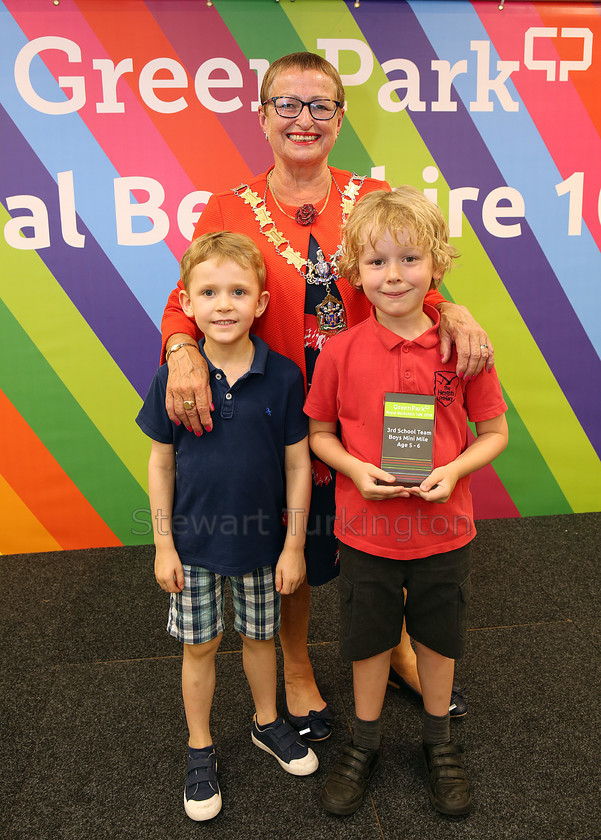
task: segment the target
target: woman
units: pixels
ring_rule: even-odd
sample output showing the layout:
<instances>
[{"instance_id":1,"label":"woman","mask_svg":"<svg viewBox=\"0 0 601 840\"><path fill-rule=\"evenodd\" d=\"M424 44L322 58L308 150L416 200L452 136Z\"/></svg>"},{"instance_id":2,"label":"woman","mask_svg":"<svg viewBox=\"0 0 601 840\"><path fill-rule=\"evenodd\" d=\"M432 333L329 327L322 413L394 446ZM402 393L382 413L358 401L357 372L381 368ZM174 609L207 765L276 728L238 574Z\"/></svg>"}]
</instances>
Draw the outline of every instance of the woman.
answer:
<instances>
[{"instance_id":1,"label":"woman","mask_svg":"<svg viewBox=\"0 0 601 840\"><path fill-rule=\"evenodd\" d=\"M262 82L259 122L274 154L274 167L250 182L211 197L196 227L195 236L211 230L230 229L250 235L265 258L270 304L254 330L276 351L294 360L304 372L308 389L315 361L324 342L332 335L366 318L370 308L366 298L337 276L337 261L341 226L357 199L374 189L389 189L388 184L329 167L327 159L342 126L345 94L339 74L327 60L310 53L296 53L277 60L269 68ZM283 651L287 710L291 723L313 740L327 739L331 731L331 715L317 688L307 650L310 586L327 582L337 574L335 541L328 520L334 513L334 480L328 467L313 459L314 484L307 542L307 582L292 596L283 597L280 639ZM173 422L181 422L197 434L212 427L207 369L194 342L199 338L194 324L180 310L177 289L172 292L162 321L163 347L169 366L167 409ZM458 345L458 375L476 375L486 363L491 368L494 357L486 335L464 308L445 302L439 292L429 292L428 302L440 308L442 351L450 356L452 340ZM409 686L419 690L415 659L406 634L391 663Z\"/></svg>"}]
</instances>

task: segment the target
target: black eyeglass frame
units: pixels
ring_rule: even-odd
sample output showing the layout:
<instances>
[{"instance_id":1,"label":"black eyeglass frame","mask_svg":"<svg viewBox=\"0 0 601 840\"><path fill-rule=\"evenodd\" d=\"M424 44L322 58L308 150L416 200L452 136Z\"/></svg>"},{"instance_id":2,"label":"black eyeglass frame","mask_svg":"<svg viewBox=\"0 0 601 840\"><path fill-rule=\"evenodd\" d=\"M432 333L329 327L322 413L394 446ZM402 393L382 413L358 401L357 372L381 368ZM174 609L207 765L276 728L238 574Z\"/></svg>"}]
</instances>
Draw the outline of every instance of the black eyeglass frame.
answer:
<instances>
[{"instance_id":1,"label":"black eyeglass frame","mask_svg":"<svg viewBox=\"0 0 601 840\"><path fill-rule=\"evenodd\" d=\"M341 106L341 101L330 99L317 99L309 102L301 100L297 97L293 96L285 96L281 95L276 97L271 97L263 102L262 101L262 106L272 103L277 114L284 119L294 119L301 115L304 106L308 108L309 112L313 118L319 121L328 121L334 118L338 110ZM280 114L277 107L276 102L277 99L293 99L300 103L301 107L297 114L293 116L285 115ZM333 102L336 106L331 116L327 117L320 117L313 113L312 104L321 102Z\"/></svg>"}]
</instances>

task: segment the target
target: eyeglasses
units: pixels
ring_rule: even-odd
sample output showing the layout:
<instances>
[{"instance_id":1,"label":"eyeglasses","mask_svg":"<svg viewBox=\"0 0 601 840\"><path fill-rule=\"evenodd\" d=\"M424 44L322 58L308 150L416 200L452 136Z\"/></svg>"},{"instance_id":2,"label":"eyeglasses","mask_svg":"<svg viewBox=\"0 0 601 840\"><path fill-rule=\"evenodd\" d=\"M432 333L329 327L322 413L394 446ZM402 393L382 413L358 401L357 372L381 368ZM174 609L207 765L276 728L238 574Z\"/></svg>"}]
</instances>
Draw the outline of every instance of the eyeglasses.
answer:
<instances>
[{"instance_id":1,"label":"eyeglasses","mask_svg":"<svg viewBox=\"0 0 601 840\"><path fill-rule=\"evenodd\" d=\"M268 99L260 104L265 105L272 102L276 112L279 116L286 118L295 118L299 116L306 105L312 117L317 120L329 120L333 118L341 104L339 101L328 99L319 99L308 102L303 101L296 97L288 96L276 96Z\"/></svg>"}]
</instances>

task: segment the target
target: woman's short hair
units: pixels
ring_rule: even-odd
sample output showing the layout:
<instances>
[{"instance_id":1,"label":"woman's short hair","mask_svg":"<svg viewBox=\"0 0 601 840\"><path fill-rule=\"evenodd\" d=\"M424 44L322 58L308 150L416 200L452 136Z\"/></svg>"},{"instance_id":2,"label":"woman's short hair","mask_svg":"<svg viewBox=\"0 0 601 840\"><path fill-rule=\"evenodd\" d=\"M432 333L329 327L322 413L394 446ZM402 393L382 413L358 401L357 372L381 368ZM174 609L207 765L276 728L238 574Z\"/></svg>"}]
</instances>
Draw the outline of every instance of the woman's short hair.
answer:
<instances>
[{"instance_id":1,"label":"woman's short hair","mask_svg":"<svg viewBox=\"0 0 601 840\"><path fill-rule=\"evenodd\" d=\"M256 275L260 291L264 291L266 271L264 261L261 253L253 241L247 235L226 231L208 232L193 240L183 256L180 263L182 281L185 289L189 292L190 274L195 266L214 258L219 261L226 260L231 260L243 268L252 270Z\"/></svg>"},{"instance_id":2,"label":"woman's short hair","mask_svg":"<svg viewBox=\"0 0 601 840\"><path fill-rule=\"evenodd\" d=\"M340 75L334 66L324 58L311 52L296 52L284 56L274 61L267 70L262 81L260 97L262 103L269 99L274 80L279 73L294 69L302 71L317 71L329 76L335 84L336 92L335 99L341 103L341 109L345 105L345 90Z\"/></svg>"},{"instance_id":3,"label":"woman's short hair","mask_svg":"<svg viewBox=\"0 0 601 840\"><path fill-rule=\"evenodd\" d=\"M398 242L397 236L407 233L410 242L431 254L435 272L440 274L439 279L432 279L431 288L437 288L442 281L442 277L452 266L453 261L459 254L449 242L449 228L437 205L412 186L401 186L391 192L381 190L370 192L359 200L351 212L343 230L342 254L339 263L339 273L355 287L359 276L359 259L362 251L368 243L372 246L388 232Z\"/></svg>"}]
</instances>

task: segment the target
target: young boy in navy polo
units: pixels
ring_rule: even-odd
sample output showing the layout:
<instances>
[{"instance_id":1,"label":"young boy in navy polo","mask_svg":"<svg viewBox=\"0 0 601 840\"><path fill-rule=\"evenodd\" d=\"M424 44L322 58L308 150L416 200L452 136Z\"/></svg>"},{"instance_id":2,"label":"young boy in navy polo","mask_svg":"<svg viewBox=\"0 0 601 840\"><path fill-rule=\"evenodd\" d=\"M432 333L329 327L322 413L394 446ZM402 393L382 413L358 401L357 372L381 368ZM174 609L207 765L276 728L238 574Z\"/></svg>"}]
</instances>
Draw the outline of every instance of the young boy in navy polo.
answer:
<instances>
[{"instance_id":1,"label":"young boy in navy polo","mask_svg":"<svg viewBox=\"0 0 601 840\"><path fill-rule=\"evenodd\" d=\"M183 643L182 691L189 735L184 807L190 819L208 820L220 812L222 801L216 773L217 763L209 721L215 681L215 656L223 634L223 581L230 580L235 610L235 627L242 636L244 667L256 707L251 733L254 744L274 756L283 768L294 775L307 775L317 770L318 759L277 712L275 635L280 627L280 595L294 592L304 578L305 519L309 508L311 477L302 373L292 361L271 351L262 339L248 334L255 318L260 317L268 303L263 257L248 236L219 231L195 239L182 258L182 308L197 324L204 336L199 346L208 363L214 408L214 429L198 438L169 421L165 405L167 364L159 368L136 422L152 440L149 468L149 493L156 551L155 577L162 588L171 593L167 630ZM287 526L283 526L283 507L287 507Z\"/></svg>"},{"instance_id":2,"label":"young boy in navy polo","mask_svg":"<svg viewBox=\"0 0 601 840\"><path fill-rule=\"evenodd\" d=\"M459 747L450 740L449 707L455 660L464 654L469 583L469 544L475 534L468 474L491 462L507 444L506 407L495 371L481 374L469 381L455 377L456 359L441 363L437 310L423 303L428 289L437 287L456 254L448 242L448 228L437 206L412 187L402 187L390 193L381 191L368 194L354 208L345 227L340 273L368 297L373 306L369 319L329 341L319 356L305 410L310 419L310 446L318 456L337 471L335 531L340 543L340 653L353 661L355 721L352 743L345 748L322 788L321 801L326 810L339 815L352 814L362 802L367 785L381 761L379 720L387 684L391 650L398 644L405 615L407 629L415 644L424 705L422 743L429 774L429 795L434 808L446 815L463 815L470 811L473 798ZM380 469L385 392L435 396L436 414L432 472L417 486L394 486L394 475ZM467 418L475 422L477 437L469 443Z\"/></svg>"}]
</instances>

